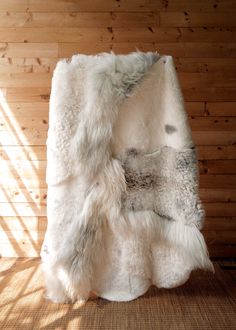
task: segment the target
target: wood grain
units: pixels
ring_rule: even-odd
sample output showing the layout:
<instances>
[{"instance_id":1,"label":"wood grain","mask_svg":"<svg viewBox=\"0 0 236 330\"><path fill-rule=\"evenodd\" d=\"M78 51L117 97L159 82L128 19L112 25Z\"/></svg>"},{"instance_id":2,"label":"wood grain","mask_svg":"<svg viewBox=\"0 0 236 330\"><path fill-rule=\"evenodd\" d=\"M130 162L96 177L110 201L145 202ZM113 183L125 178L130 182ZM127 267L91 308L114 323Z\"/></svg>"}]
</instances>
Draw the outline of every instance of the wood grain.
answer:
<instances>
[{"instance_id":1,"label":"wood grain","mask_svg":"<svg viewBox=\"0 0 236 330\"><path fill-rule=\"evenodd\" d=\"M185 11L183 12L179 12L173 11L175 12L160 12L160 26L167 27L204 27L206 31L209 27L236 27L235 15L234 11L230 13L222 12L204 12L200 14L196 12L189 12Z\"/></svg>"},{"instance_id":2,"label":"wood grain","mask_svg":"<svg viewBox=\"0 0 236 330\"><path fill-rule=\"evenodd\" d=\"M26 43L31 42L48 43L46 42L52 43L56 42L61 43L73 43L98 42L96 41L109 43L110 42L117 43L142 42L142 39L149 43L173 43L188 42L225 43L225 42L232 43L236 41L236 28L210 28L206 30L203 28L161 28L163 27L131 28L96 28L56 27L44 27L30 28L18 27L10 28L0 28L0 40L3 42L19 43L20 42Z\"/></svg>"},{"instance_id":3,"label":"wood grain","mask_svg":"<svg viewBox=\"0 0 236 330\"><path fill-rule=\"evenodd\" d=\"M25 57L36 57L34 58L43 57L51 57L55 58L58 57L59 48L57 43L24 43L26 42L20 43L14 43L2 42L2 40L0 40L0 57L6 57L12 59L12 58Z\"/></svg>"},{"instance_id":4,"label":"wood grain","mask_svg":"<svg viewBox=\"0 0 236 330\"><path fill-rule=\"evenodd\" d=\"M36 28L43 27L62 27L94 28L121 27L137 27L137 28L150 26L155 27L159 26L159 13L155 12L100 12L50 12L0 12L0 27L32 27Z\"/></svg>"},{"instance_id":5,"label":"wood grain","mask_svg":"<svg viewBox=\"0 0 236 330\"><path fill-rule=\"evenodd\" d=\"M52 74L58 60L78 53L91 54L113 51L118 54L125 54L138 49L144 51L155 51L173 56L182 89L194 141L197 146L197 152L200 176L200 195L207 215L203 232L207 242L211 256L220 257L233 257L236 252L235 238L236 224L236 52L236 2L231 0L216 1L212 0L171 0L167 1L145 0L81 0L77 1L73 0L1 0L0 5L0 167L0 249L2 255L15 256L38 256L47 224L46 215L47 189L45 180L46 166L46 144L48 125L49 102Z\"/></svg>"},{"instance_id":6,"label":"wood grain","mask_svg":"<svg viewBox=\"0 0 236 330\"><path fill-rule=\"evenodd\" d=\"M164 1L148 0L137 0L133 1L121 0L120 1L112 0L108 2L105 0L82 0L78 1L66 0L49 0L45 3L40 0L2 0L0 4L0 11L21 12L29 11L42 12L75 12L79 11L88 12L124 11L129 12L138 11L142 12L157 11L185 11L183 10L198 12L206 11L207 12L231 12L236 10L235 2L231 0L225 0L218 3L213 0L206 1L202 0L197 1L193 0L182 0L181 2L174 0L168 2Z\"/></svg>"}]
</instances>

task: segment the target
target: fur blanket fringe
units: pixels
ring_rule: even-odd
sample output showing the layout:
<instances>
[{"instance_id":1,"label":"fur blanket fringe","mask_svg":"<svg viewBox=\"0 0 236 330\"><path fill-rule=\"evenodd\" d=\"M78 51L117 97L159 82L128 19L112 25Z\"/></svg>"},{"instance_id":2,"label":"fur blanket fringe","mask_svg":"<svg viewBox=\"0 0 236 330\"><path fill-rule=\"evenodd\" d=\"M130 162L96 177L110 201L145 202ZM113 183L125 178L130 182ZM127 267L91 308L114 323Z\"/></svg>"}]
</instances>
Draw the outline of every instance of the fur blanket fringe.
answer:
<instances>
[{"instance_id":1,"label":"fur blanket fringe","mask_svg":"<svg viewBox=\"0 0 236 330\"><path fill-rule=\"evenodd\" d=\"M50 103L49 126L47 143L48 225L41 253L48 298L56 302L86 301L92 291L99 296L110 300L125 301L131 300L145 293L151 284L161 288L171 288L183 284L189 277L192 270L198 268L213 269L201 231L204 218L204 211L198 196L198 175L197 158L172 57L168 56L160 56L156 53L135 52L127 55L115 55L111 53L105 53L94 56L76 55L69 60L61 60L57 65L53 75Z\"/></svg>"}]
</instances>

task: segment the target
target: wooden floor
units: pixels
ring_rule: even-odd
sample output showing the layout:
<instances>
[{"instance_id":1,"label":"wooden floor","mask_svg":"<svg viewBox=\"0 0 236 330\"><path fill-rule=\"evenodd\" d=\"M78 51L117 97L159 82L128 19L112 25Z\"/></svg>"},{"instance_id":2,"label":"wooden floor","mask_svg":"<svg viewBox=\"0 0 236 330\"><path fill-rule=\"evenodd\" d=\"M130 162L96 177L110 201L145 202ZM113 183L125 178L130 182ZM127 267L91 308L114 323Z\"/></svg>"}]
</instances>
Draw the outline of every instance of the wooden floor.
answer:
<instances>
[{"instance_id":1,"label":"wooden floor","mask_svg":"<svg viewBox=\"0 0 236 330\"><path fill-rule=\"evenodd\" d=\"M35 329L84 329L88 330L99 329L111 330L115 329L119 330L132 329L139 330L184 329L188 330L197 329L236 329L236 314L235 293L236 285L235 271L222 269L218 264L215 265L216 271L215 275L198 271L193 273L190 280L183 286L176 289L168 290L151 288L147 294L131 302L125 303L114 303L101 299L91 300L83 308L76 305L54 304L44 299L43 279L39 259L19 258L1 258L0 263L0 329L16 329L20 330Z\"/></svg>"}]
</instances>

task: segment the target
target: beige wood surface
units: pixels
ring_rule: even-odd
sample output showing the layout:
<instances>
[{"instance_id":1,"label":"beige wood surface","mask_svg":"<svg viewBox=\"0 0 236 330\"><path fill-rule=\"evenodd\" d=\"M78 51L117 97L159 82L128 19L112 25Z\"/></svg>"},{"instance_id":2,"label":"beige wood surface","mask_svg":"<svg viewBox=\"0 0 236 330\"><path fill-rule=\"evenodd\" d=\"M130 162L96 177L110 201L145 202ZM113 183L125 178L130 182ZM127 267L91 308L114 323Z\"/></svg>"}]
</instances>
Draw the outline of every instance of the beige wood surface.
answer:
<instances>
[{"instance_id":1,"label":"beige wood surface","mask_svg":"<svg viewBox=\"0 0 236 330\"><path fill-rule=\"evenodd\" d=\"M58 60L79 53L92 54L112 50L118 53L127 53L137 48L144 51L157 51L163 54L173 55L186 103L186 108L198 152L200 176L200 196L204 203L206 214L204 232L211 256L218 257L231 257L236 255L236 82L236 2L231 0L198 0L171 0L167 1L149 0L46 0L1 0L0 5L0 181L0 256L38 256L46 227L46 205L47 189L45 181L46 157L46 143L48 124L48 106L52 73Z\"/></svg>"}]
</instances>

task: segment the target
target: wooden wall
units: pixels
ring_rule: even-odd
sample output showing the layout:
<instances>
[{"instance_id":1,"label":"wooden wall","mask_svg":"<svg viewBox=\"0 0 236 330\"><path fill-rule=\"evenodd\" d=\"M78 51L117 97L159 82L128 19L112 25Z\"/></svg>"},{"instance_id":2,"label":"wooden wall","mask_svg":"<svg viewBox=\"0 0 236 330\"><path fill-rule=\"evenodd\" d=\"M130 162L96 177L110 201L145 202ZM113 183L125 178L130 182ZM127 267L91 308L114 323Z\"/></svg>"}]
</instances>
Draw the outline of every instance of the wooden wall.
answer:
<instances>
[{"instance_id":1,"label":"wooden wall","mask_svg":"<svg viewBox=\"0 0 236 330\"><path fill-rule=\"evenodd\" d=\"M80 52L88 54L113 50L118 53L127 53L138 48L143 51L156 50L162 54L170 54L174 56L186 103L187 110L195 141L198 147L200 171L200 192L207 214L204 233L212 257L231 257L236 254L236 103L236 1L224 0L83 0L0 0L0 143L0 177L1 181L0 200L0 252L2 256L38 256L46 226L45 144L48 126L48 104L52 72L58 59Z\"/></svg>"}]
</instances>

